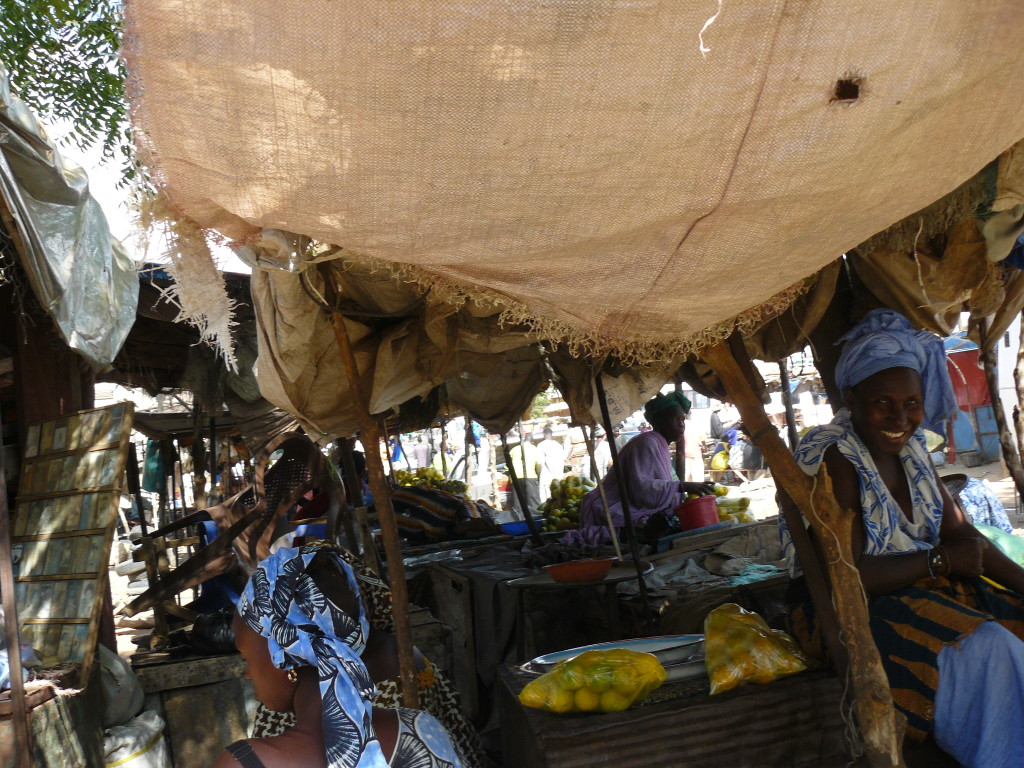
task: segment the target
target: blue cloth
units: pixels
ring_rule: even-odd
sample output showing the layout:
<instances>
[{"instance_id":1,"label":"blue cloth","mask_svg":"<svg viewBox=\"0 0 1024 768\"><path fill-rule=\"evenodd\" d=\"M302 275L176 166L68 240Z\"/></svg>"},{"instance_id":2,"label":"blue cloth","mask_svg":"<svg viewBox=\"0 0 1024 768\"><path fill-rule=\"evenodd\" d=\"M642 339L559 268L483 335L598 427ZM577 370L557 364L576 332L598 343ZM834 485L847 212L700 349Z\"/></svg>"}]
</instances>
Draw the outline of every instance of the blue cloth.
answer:
<instances>
[{"instance_id":1,"label":"blue cloth","mask_svg":"<svg viewBox=\"0 0 1024 768\"><path fill-rule=\"evenodd\" d=\"M915 330L904 316L889 309L876 309L867 314L863 320L838 340L845 343L835 370L836 384L841 391L854 386L875 373L894 367L907 367L916 370L921 376L924 399L925 423L926 428L944 435L946 421L957 409L956 399L949 377L944 346L941 338L929 332Z\"/></svg>"},{"instance_id":2,"label":"blue cloth","mask_svg":"<svg viewBox=\"0 0 1024 768\"><path fill-rule=\"evenodd\" d=\"M965 486L958 494L963 510L974 523L989 525L1000 529L1008 533L1012 533L1013 529L1011 524L1000 500L983 482L975 478L970 478Z\"/></svg>"},{"instance_id":3,"label":"blue cloth","mask_svg":"<svg viewBox=\"0 0 1024 768\"><path fill-rule=\"evenodd\" d=\"M956 645L944 648L938 657L939 683L935 698L934 735L937 744L966 768L1016 768L1024 764L1024 709L1019 705L1024 699L1024 643L996 622L987 621Z\"/></svg>"},{"instance_id":4,"label":"blue cloth","mask_svg":"<svg viewBox=\"0 0 1024 768\"><path fill-rule=\"evenodd\" d=\"M329 768L387 768L387 763L373 729L371 700L377 691L361 658L369 632L369 623L361 599L357 621L330 601L305 571L311 560L323 548L305 546L297 549L284 548L262 561L252 575L238 602L238 613L249 627L267 639L273 664L282 669L311 665L318 669L322 702L325 751ZM352 568L336 555L332 555L345 573L354 594L360 593Z\"/></svg>"},{"instance_id":5,"label":"blue cloth","mask_svg":"<svg viewBox=\"0 0 1024 768\"><path fill-rule=\"evenodd\" d=\"M918 429L900 452L899 458L908 479L914 516L913 523L908 519L885 485L868 450L854 430L848 409L840 409L830 424L812 428L802 439L793 457L805 474L816 475L829 447L835 445L842 456L850 461L857 471L865 533L864 554L873 555L895 554L931 548L938 543L943 501L928 454L926 443L922 430ZM784 516L779 516L780 539L794 577L802 573Z\"/></svg>"}]
</instances>

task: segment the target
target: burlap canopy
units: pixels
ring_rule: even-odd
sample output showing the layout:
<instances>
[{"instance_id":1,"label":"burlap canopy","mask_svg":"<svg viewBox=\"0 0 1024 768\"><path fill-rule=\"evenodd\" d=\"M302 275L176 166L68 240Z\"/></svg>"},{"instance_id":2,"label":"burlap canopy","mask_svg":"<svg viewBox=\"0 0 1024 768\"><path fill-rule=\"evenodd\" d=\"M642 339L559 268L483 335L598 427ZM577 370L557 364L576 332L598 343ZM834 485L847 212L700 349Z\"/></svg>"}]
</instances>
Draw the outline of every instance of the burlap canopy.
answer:
<instances>
[{"instance_id":1,"label":"burlap canopy","mask_svg":"<svg viewBox=\"0 0 1024 768\"><path fill-rule=\"evenodd\" d=\"M507 319L528 321L547 336L585 342L636 360L671 357L727 330L731 319L751 308L778 309L799 292L798 282L873 234L949 192L1024 135L1024 49L1019 39L1024 6L1014 0L993 0L982 9L961 0L851 3L847 0L713 2L692 0L426 3L410 0L287 0L207 3L196 0L129 0L127 38L135 130L155 178L176 212L240 240L274 227L341 245L352 259L375 259L448 296L494 299Z\"/></svg>"}]
</instances>

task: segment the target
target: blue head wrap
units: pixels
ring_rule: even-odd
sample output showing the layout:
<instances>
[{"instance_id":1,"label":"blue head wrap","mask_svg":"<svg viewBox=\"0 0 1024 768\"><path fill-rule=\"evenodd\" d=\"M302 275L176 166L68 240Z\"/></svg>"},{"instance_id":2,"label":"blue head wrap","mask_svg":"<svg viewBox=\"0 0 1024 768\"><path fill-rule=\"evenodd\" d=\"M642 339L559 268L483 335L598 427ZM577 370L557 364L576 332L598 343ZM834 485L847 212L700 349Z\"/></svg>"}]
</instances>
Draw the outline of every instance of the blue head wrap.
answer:
<instances>
[{"instance_id":1,"label":"blue head wrap","mask_svg":"<svg viewBox=\"0 0 1024 768\"><path fill-rule=\"evenodd\" d=\"M237 606L240 617L249 627L267 639L272 662L281 669L312 665L318 669L323 709L323 729L328 768L386 768L387 764L372 726L372 697L377 692L360 655L365 646L370 626L360 599L359 618L354 619L329 600L305 571L318 552L328 551L346 574L349 584L358 597L359 589L352 568L331 550L313 546L306 546L294 549L283 548L260 563L243 591Z\"/></svg>"},{"instance_id":2,"label":"blue head wrap","mask_svg":"<svg viewBox=\"0 0 1024 768\"><path fill-rule=\"evenodd\" d=\"M872 311L857 325L838 340L845 343L835 370L836 383L840 390L852 387L879 371L896 367L907 367L916 370L921 376L924 399L925 427L945 435L945 422L957 409L956 399L949 377L944 346L940 337L932 333L914 329L903 315L888 309L877 309Z\"/></svg>"}]
</instances>

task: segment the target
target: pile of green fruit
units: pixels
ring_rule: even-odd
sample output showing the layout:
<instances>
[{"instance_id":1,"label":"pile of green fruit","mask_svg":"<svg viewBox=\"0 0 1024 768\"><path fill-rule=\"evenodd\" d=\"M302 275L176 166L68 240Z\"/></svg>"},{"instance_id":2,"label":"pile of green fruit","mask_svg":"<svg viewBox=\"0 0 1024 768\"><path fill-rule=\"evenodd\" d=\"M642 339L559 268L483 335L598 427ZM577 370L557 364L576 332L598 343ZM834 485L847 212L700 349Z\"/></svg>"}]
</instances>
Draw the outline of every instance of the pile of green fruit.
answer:
<instances>
[{"instance_id":1,"label":"pile of green fruit","mask_svg":"<svg viewBox=\"0 0 1024 768\"><path fill-rule=\"evenodd\" d=\"M440 471L432 467L421 467L412 472L401 470L395 470L395 478L399 485L408 487L415 486L444 491L453 495L466 496L467 488L466 484L457 480L446 480Z\"/></svg>"},{"instance_id":2,"label":"pile of green fruit","mask_svg":"<svg viewBox=\"0 0 1024 768\"><path fill-rule=\"evenodd\" d=\"M582 497L596 486L594 482L586 478L576 475L569 475L560 480L552 480L550 487L551 497L537 509L544 514L542 530L546 532L562 531L579 528L580 508Z\"/></svg>"}]
</instances>

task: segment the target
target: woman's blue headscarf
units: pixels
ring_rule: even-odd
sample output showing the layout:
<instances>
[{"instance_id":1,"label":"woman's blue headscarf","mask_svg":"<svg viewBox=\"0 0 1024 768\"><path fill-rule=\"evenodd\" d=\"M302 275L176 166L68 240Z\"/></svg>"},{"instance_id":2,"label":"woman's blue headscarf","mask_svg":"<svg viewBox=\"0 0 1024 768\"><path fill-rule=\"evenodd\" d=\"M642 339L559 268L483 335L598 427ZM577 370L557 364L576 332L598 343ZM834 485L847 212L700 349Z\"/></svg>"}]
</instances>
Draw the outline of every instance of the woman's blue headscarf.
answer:
<instances>
[{"instance_id":1,"label":"woman's blue headscarf","mask_svg":"<svg viewBox=\"0 0 1024 768\"><path fill-rule=\"evenodd\" d=\"M262 561L252 575L239 600L237 610L243 621L252 629L267 639L272 661L279 669L313 665L318 669L323 709L323 729L328 768L388 768L372 725L372 699L376 689L360 656L365 647L370 626L360 599L358 621L354 619L325 596L305 570L318 552L325 551L340 565L358 598L359 590L352 568L328 548L305 546L295 549L284 548Z\"/></svg>"},{"instance_id":2,"label":"woman's blue headscarf","mask_svg":"<svg viewBox=\"0 0 1024 768\"><path fill-rule=\"evenodd\" d=\"M924 399L925 427L945 435L945 422L958 408L948 372L945 350L941 338L931 332L915 330L904 316L890 309L876 309L867 314L864 319L838 340L845 343L835 370L836 384L841 391L854 386L877 372L894 367L907 367L916 370L921 376Z\"/></svg>"}]
</instances>

